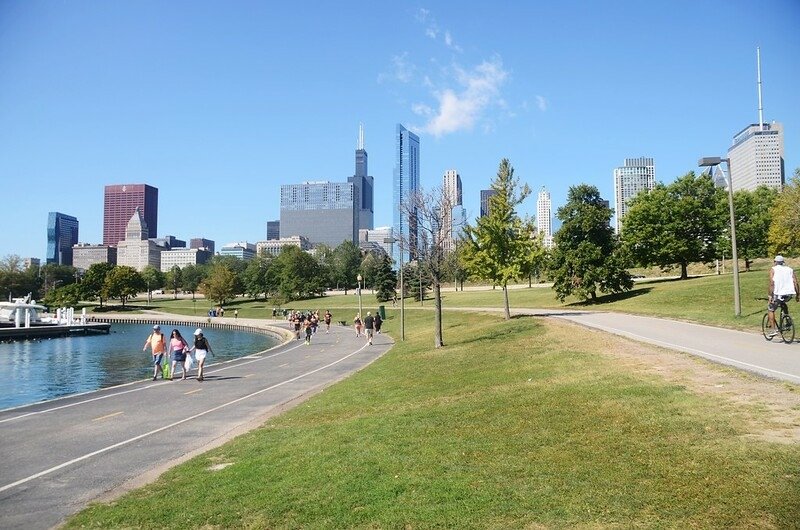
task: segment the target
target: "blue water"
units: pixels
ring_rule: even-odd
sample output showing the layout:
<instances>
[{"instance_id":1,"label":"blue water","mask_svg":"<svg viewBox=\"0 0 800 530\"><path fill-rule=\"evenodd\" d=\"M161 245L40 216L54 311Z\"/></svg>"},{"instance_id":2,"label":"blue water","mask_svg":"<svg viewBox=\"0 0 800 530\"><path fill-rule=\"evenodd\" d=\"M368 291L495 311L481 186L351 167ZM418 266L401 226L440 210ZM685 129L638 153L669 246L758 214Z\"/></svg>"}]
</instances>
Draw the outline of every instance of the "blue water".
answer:
<instances>
[{"instance_id":1,"label":"blue water","mask_svg":"<svg viewBox=\"0 0 800 530\"><path fill-rule=\"evenodd\" d=\"M149 349L143 353L142 348L152 329L152 325L112 323L110 334L86 335L9 343L0 343L0 376L3 382L0 392L0 410L72 394L80 393L152 377L152 357ZM263 334L224 330L208 329L205 334L215 354L206 358L207 367L219 362L265 350L277 344L276 339ZM195 327L189 328L178 326L179 330L191 345ZM173 327L164 326L162 330L168 338ZM190 373L195 374L195 367Z\"/></svg>"}]
</instances>

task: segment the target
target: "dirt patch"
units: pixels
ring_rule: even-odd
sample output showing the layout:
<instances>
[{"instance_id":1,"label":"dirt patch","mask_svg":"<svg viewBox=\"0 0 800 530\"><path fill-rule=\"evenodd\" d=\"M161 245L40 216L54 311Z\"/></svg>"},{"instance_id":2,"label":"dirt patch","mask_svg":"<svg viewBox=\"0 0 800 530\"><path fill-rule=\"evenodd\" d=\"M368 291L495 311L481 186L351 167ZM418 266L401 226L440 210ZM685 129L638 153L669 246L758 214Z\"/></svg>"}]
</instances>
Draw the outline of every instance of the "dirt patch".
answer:
<instances>
[{"instance_id":1,"label":"dirt patch","mask_svg":"<svg viewBox=\"0 0 800 530\"><path fill-rule=\"evenodd\" d=\"M657 376L671 383L682 385L692 392L715 396L725 409L733 410L746 421L747 436L764 441L791 444L800 443L800 386L763 377L730 367L714 363L690 354L650 345L564 321L551 319L541 319L554 339L567 346L584 350L588 347L594 351L614 358L617 363L633 372Z\"/></svg>"}]
</instances>

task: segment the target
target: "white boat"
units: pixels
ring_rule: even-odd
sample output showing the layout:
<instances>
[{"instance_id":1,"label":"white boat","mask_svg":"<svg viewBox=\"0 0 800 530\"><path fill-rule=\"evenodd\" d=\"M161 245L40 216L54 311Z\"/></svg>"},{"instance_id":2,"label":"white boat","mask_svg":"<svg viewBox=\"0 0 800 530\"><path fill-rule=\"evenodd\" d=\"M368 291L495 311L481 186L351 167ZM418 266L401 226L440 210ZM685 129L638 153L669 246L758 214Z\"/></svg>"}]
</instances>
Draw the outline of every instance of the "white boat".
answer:
<instances>
[{"instance_id":1,"label":"white boat","mask_svg":"<svg viewBox=\"0 0 800 530\"><path fill-rule=\"evenodd\" d=\"M15 298L8 302L0 302L0 326L21 326L51 324L55 323L49 316L42 316L46 311L46 307L37 303L28 296L24 298Z\"/></svg>"}]
</instances>

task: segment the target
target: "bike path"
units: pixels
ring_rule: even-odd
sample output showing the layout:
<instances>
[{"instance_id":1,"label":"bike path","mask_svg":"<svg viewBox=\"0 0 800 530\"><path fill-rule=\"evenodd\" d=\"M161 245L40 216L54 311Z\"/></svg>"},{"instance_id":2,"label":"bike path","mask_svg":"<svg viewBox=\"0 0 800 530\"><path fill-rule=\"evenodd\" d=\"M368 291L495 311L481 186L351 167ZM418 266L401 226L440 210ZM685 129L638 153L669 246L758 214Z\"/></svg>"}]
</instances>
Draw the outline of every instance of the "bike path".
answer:
<instances>
[{"instance_id":1,"label":"bike path","mask_svg":"<svg viewBox=\"0 0 800 530\"><path fill-rule=\"evenodd\" d=\"M325 387L365 367L386 352L393 343L387 335L376 335L373 346L368 345L363 337L357 339L352 328L336 325L328 335L321 327L308 346L303 341L291 340L273 349L207 367L205 380L143 381L0 412L0 528L50 528L98 498L108 498L110 493L152 480L168 468L262 424L268 417L292 406ZM164 502L184 502L185 494ZM274 322L275 327L285 327L285 322Z\"/></svg>"}]
</instances>

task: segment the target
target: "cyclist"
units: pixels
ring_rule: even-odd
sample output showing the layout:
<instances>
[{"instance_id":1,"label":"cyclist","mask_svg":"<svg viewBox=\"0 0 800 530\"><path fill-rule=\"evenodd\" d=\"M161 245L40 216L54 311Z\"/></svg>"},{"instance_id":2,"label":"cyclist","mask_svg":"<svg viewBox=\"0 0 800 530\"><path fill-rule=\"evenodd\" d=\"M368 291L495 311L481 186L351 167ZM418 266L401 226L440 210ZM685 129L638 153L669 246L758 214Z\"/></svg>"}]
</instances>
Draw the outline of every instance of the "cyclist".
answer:
<instances>
[{"instance_id":1,"label":"cyclist","mask_svg":"<svg viewBox=\"0 0 800 530\"><path fill-rule=\"evenodd\" d=\"M794 296L799 303L800 301L800 287L798 287L798 281L793 269L785 265L785 261L783 256L777 255L774 260L774 266L770 269L769 282L768 324L773 331L773 335L777 334L777 329L774 312L782 303L789 300Z\"/></svg>"}]
</instances>

